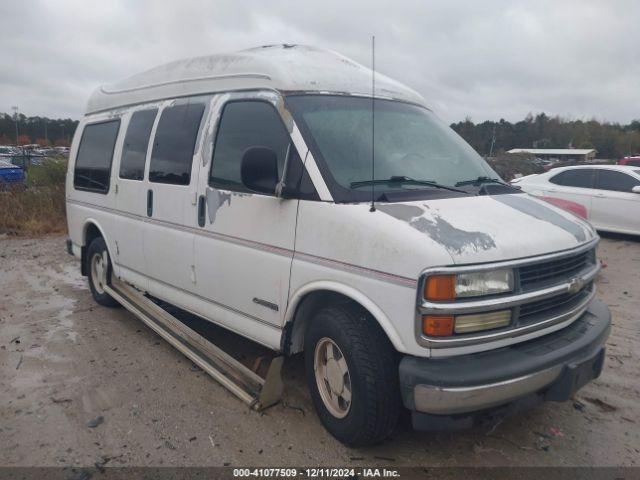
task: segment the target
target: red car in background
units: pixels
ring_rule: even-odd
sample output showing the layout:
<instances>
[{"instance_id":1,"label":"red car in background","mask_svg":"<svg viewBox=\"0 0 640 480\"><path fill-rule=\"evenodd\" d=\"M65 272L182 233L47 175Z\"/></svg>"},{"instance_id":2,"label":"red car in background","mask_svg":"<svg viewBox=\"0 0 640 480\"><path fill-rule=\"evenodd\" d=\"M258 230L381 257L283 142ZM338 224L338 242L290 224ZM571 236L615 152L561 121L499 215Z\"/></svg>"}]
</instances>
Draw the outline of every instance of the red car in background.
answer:
<instances>
[{"instance_id":1,"label":"red car in background","mask_svg":"<svg viewBox=\"0 0 640 480\"><path fill-rule=\"evenodd\" d=\"M578 203L571 201L558 198L544 196L539 198L548 202L556 206L572 213L579 217L587 220L587 209L582 205Z\"/></svg>"},{"instance_id":2,"label":"red car in background","mask_svg":"<svg viewBox=\"0 0 640 480\"><path fill-rule=\"evenodd\" d=\"M619 165L626 165L640 167L640 156L628 156L630 157L625 157L621 159L616 163Z\"/></svg>"}]
</instances>

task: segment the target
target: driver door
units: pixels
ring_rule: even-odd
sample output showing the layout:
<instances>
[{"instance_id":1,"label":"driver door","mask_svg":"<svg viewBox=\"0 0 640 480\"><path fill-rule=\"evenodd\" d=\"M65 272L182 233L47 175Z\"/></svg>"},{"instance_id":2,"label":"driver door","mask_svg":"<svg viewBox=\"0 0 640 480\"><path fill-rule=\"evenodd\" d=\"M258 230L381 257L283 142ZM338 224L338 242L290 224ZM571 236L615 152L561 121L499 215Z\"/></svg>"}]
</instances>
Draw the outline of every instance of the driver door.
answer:
<instances>
[{"instance_id":1,"label":"driver door","mask_svg":"<svg viewBox=\"0 0 640 480\"><path fill-rule=\"evenodd\" d=\"M271 194L263 194L250 191L242 182L241 165L244 152L251 147L267 147L277 155L278 177L282 177L286 163L288 172L296 172L302 177L303 167L296 149L274 105L265 99L249 98L245 94L229 100L221 106L210 168L202 169L199 192L200 222L200 234L195 235L195 259L197 282L197 295L210 301L215 307L212 317L218 319L228 327L265 343L265 333L277 342L288 300L289 278L294 248L298 198L283 199Z\"/></svg>"}]
</instances>

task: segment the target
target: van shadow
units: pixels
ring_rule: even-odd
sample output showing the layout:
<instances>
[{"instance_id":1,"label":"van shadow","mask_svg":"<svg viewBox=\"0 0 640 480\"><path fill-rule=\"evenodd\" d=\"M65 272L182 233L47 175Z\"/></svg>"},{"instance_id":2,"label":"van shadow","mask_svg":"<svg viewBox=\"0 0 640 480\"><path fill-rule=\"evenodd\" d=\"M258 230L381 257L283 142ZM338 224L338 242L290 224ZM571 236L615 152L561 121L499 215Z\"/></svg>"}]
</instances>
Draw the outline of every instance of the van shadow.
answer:
<instances>
[{"instance_id":1,"label":"van shadow","mask_svg":"<svg viewBox=\"0 0 640 480\"><path fill-rule=\"evenodd\" d=\"M619 233L609 232L598 231L599 237L615 241L623 241L636 243L640 243L640 235L635 235Z\"/></svg>"}]
</instances>

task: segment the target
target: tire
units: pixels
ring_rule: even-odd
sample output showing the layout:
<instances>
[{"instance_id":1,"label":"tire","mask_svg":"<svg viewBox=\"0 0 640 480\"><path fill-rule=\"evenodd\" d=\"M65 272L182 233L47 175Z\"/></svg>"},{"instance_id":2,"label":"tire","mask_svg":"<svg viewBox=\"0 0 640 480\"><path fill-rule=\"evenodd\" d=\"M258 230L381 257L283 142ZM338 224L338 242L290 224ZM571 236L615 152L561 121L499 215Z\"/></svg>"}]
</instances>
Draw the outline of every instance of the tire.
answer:
<instances>
[{"instance_id":1,"label":"tire","mask_svg":"<svg viewBox=\"0 0 640 480\"><path fill-rule=\"evenodd\" d=\"M337 439L348 446L355 447L379 443L388 437L395 428L402 408L398 377L398 355L386 336L372 317L361 309L348 304L325 307L316 313L310 324L304 340L305 364L308 384L316 411L324 427ZM339 384L342 376L342 390ZM332 349L333 355L328 354Z\"/></svg>"},{"instance_id":2,"label":"tire","mask_svg":"<svg viewBox=\"0 0 640 480\"><path fill-rule=\"evenodd\" d=\"M92 295L95 301L102 306L113 308L120 306L116 301L104 291L104 286L110 283L112 269L106 244L102 237L98 237L93 240L88 247L86 259L86 271L88 275L89 284Z\"/></svg>"}]
</instances>

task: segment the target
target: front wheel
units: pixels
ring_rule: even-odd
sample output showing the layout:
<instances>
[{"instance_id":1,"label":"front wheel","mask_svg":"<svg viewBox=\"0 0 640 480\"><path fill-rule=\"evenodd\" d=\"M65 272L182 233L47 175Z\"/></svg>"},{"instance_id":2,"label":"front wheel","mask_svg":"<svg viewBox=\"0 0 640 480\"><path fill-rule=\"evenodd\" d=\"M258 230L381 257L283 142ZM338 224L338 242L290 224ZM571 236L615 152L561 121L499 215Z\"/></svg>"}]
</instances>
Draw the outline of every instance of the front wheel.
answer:
<instances>
[{"instance_id":1,"label":"front wheel","mask_svg":"<svg viewBox=\"0 0 640 480\"><path fill-rule=\"evenodd\" d=\"M105 292L105 287L111 279L111 265L106 244L103 238L98 237L91 242L88 248L86 261L88 262L87 268L90 290L95 301L99 304L108 307L116 307L120 304Z\"/></svg>"},{"instance_id":2,"label":"front wheel","mask_svg":"<svg viewBox=\"0 0 640 480\"><path fill-rule=\"evenodd\" d=\"M322 308L314 317L305 336L305 364L309 388L317 413L326 429L336 438L345 444L354 447L377 443L388 437L396 426L401 408L398 374L397 354L384 333L370 315L355 306L346 304Z\"/></svg>"}]
</instances>

